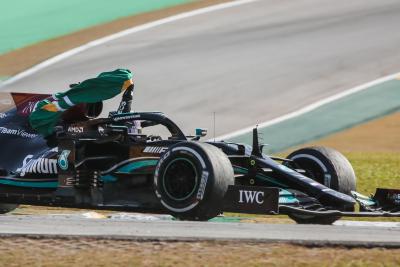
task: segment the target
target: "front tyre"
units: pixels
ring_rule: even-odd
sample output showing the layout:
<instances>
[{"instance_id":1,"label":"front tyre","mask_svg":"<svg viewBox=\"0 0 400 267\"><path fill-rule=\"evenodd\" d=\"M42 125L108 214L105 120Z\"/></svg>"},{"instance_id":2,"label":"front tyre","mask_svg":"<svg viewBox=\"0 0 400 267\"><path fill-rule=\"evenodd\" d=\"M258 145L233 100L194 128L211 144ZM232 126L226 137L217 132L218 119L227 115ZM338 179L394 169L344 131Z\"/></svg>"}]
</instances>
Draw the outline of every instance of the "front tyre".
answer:
<instances>
[{"instance_id":1,"label":"front tyre","mask_svg":"<svg viewBox=\"0 0 400 267\"><path fill-rule=\"evenodd\" d=\"M187 220L207 220L216 216L222 212L223 199L227 190L229 185L233 185L234 181L234 175L232 166L227 156L219 149L209 144L196 142L183 142L170 147L161 157L157 165L155 172L154 180L157 196L164 207L169 210L172 215L180 219Z\"/></svg>"},{"instance_id":2,"label":"front tyre","mask_svg":"<svg viewBox=\"0 0 400 267\"><path fill-rule=\"evenodd\" d=\"M309 147L297 150L291 153L287 158L294 161L297 167L304 169L306 173L305 175L314 180L334 190L351 196L351 191L356 191L356 177L353 169L350 163L346 158L346 157L339 152L333 149L325 147ZM291 214L288 216L300 224L331 224L340 218L336 216L326 217L313 216L309 215Z\"/></svg>"}]
</instances>

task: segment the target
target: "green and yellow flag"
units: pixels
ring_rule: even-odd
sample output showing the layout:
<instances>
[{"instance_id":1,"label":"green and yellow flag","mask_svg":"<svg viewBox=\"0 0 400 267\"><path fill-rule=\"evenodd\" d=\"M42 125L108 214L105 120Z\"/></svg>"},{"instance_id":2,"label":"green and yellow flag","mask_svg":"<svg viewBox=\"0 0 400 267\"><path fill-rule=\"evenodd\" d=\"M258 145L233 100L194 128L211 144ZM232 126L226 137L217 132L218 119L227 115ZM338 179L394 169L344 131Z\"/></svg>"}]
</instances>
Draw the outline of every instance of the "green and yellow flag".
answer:
<instances>
[{"instance_id":1,"label":"green and yellow flag","mask_svg":"<svg viewBox=\"0 0 400 267\"><path fill-rule=\"evenodd\" d=\"M127 69L119 69L109 72L104 72L97 76L96 78L88 79L74 86L69 90L62 93L58 93L53 96L54 100L44 100L38 103L35 110L30 115L29 120L32 127L34 129L44 136L47 136L53 133L54 128L64 111L75 105L83 103L94 103L109 99L114 97L126 89L133 84L131 71Z\"/></svg>"}]
</instances>

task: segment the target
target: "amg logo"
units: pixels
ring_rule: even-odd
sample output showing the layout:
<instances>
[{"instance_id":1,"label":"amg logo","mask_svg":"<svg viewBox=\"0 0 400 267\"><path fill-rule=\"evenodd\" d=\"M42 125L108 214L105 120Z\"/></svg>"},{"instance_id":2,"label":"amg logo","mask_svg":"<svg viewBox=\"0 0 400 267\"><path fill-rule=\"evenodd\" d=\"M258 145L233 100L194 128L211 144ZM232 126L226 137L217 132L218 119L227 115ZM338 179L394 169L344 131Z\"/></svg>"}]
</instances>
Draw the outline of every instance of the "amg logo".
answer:
<instances>
[{"instance_id":1,"label":"amg logo","mask_svg":"<svg viewBox=\"0 0 400 267\"><path fill-rule=\"evenodd\" d=\"M239 190L239 203L249 203L253 204L255 202L260 205L264 203L264 192L260 191L253 191L243 190Z\"/></svg>"},{"instance_id":2,"label":"amg logo","mask_svg":"<svg viewBox=\"0 0 400 267\"><path fill-rule=\"evenodd\" d=\"M71 126L69 127L68 128L68 132L77 133L83 133L83 127Z\"/></svg>"},{"instance_id":3,"label":"amg logo","mask_svg":"<svg viewBox=\"0 0 400 267\"><path fill-rule=\"evenodd\" d=\"M158 147L152 146L148 146L144 148L143 153L147 153L160 154L164 152L169 148L165 147Z\"/></svg>"}]
</instances>

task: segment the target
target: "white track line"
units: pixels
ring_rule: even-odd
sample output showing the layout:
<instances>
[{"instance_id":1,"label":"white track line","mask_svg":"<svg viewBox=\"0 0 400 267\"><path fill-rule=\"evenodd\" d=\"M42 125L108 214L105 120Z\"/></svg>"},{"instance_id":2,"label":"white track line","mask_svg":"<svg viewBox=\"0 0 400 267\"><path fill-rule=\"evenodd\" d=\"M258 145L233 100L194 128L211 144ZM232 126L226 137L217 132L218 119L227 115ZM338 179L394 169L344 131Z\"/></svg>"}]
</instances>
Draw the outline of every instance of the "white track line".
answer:
<instances>
[{"instance_id":1,"label":"white track line","mask_svg":"<svg viewBox=\"0 0 400 267\"><path fill-rule=\"evenodd\" d=\"M334 223L334 225L339 226L344 226L363 227L382 227L395 228L399 228L400 226L400 222L389 222L369 221L353 221L339 220Z\"/></svg>"},{"instance_id":2,"label":"white track line","mask_svg":"<svg viewBox=\"0 0 400 267\"><path fill-rule=\"evenodd\" d=\"M225 9L250 3L259 1L261 0L239 0L237 1L229 2L207 7L183 13L158 20L128 29L105 37L95 40L84 45L65 52L49 59L4 81L0 84L0 88L15 82L33 74L45 68L65 59L91 48L128 35L146 30L157 27L162 25L180 20L191 17L203 14L220 10Z\"/></svg>"},{"instance_id":3,"label":"white track line","mask_svg":"<svg viewBox=\"0 0 400 267\"><path fill-rule=\"evenodd\" d=\"M367 89L378 84L391 80L396 79L400 74L399 72L395 74L389 75L367 83L347 90L318 101L313 103L298 110L284 115L265 122L259 123L257 127L262 128L267 127L299 116L316 109L322 106L330 103L350 95ZM217 137L216 136L215 140L226 140L242 135L250 133L253 129L255 125L253 125L231 133Z\"/></svg>"}]
</instances>

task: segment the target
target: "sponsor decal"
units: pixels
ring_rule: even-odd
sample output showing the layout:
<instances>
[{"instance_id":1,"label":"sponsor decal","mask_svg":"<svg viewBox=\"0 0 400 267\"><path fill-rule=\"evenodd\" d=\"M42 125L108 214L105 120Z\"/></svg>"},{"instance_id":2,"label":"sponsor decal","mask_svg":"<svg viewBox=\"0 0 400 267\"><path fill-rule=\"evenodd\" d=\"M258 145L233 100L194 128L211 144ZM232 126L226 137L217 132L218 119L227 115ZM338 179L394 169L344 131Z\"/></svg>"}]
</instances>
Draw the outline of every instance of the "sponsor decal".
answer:
<instances>
[{"instance_id":1,"label":"sponsor decal","mask_svg":"<svg viewBox=\"0 0 400 267\"><path fill-rule=\"evenodd\" d=\"M200 180L199 190L198 190L196 198L199 200L202 200L204 196L205 190L206 188L209 175L209 172L207 171L203 171L202 173L201 182Z\"/></svg>"},{"instance_id":2,"label":"sponsor decal","mask_svg":"<svg viewBox=\"0 0 400 267\"><path fill-rule=\"evenodd\" d=\"M239 190L239 203L245 203L252 204L256 203L261 205L262 204L264 203L264 192L262 191L255 191L243 190Z\"/></svg>"},{"instance_id":3,"label":"sponsor decal","mask_svg":"<svg viewBox=\"0 0 400 267\"><path fill-rule=\"evenodd\" d=\"M18 129L11 129L4 127L0 127L0 134L5 134L19 136L25 138L30 138L28 139L36 138L38 136L37 134L29 133L24 130Z\"/></svg>"},{"instance_id":4,"label":"sponsor decal","mask_svg":"<svg viewBox=\"0 0 400 267\"><path fill-rule=\"evenodd\" d=\"M60 168L65 171L66 170L68 169L68 157L71 151L69 150L63 150L58 158L57 162Z\"/></svg>"},{"instance_id":5,"label":"sponsor decal","mask_svg":"<svg viewBox=\"0 0 400 267\"><path fill-rule=\"evenodd\" d=\"M23 162L23 166L22 167L17 169L16 171L19 172L21 177L24 177L27 173L32 174L57 174L57 160L55 159L44 158L42 157L35 159L33 159L33 155L28 155L24 158Z\"/></svg>"},{"instance_id":6,"label":"sponsor decal","mask_svg":"<svg viewBox=\"0 0 400 267\"><path fill-rule=\"evenodd\" d=\"M68 128L68 132L73 133L83 133L84 129L82 126L69 126Z\"/></svg>"},{"instance_id":7,"label":"sponsor decal","mask_svg":"<svg viewBox=\"0 0 400 267\"><path fill-rule=\"evenodd\" d=\"M105 129L101 126L99 126L98 129L99 134L103 136L105 133Z\"/></svg>"},{"instance_id":8,"label":"sponsor decal","mask_svg":"<svg viewBox=\"0 0 400 267\"><path fill-rule=\"evenodd\" d=\"M169 148L167 147L161 147L151 146L147 146L147 148L146 146L142 152L145 153L147 153L160 154L164 152Z\"/></svg>"},{"instance_id":9,"label":"sponsor decal","mask_svg":"<svg viewBox=\"0 0 400 267\"><path fill-rule=\"evenodd\" d=\"M223 210L231 212L241 212L259 214L278 213L279 195L279 188L273 188L253 186L229 185L228 190L225 195L224 199Z\"/></svg>"},{"instance_id":10,"label":"sponsor decal","mask_svg":"<svg viewBox=\"0 0 400 267\"><path fill-rule=\"evenodd\" d=\"M399 205L400 203L400 193L390 193L390 191L387 195L387 197L388 199L393 201L396 205Z\"/></svg>"},{"instance_id":11,"label":"sponsor decal","mask_svg":"<svg viewBox=\"0 0 400 267\"><path fill-rule=\"evenodd\" d=\"M115 122L116 121L126 120L133 119L137 119L141 117L139 114L133 114L135 115L130 115L115 117L113 118Z\"/></svg>"},{"instance_id":12,"label":"sponsor decal","mask_svg":"<svg viewBox=\"0 0 400 267\"><path fill-rule=\"evenodd\" d=\"M7 114L5 113L0 112L0 119L3 119L7 117Z\"/></svg>"}]
</instances>

